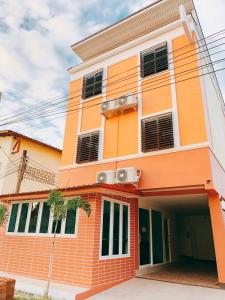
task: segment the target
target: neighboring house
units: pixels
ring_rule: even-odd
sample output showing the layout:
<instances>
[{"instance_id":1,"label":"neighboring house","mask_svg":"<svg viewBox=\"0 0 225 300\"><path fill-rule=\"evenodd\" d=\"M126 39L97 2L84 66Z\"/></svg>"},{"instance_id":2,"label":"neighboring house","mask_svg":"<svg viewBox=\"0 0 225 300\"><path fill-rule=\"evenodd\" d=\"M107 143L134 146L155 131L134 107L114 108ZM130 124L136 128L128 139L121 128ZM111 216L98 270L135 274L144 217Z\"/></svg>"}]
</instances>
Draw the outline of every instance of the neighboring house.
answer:
<instances>
[{"instance_id":1,"label":"neighboring house","mask_svg":"<svg viewBox=\"0 0 225 300\"><path fill-rule=\"evenodd\" d=\"M19 178L21 164L22 164L24 150L26 150L26 157L24 157L25 168L22 183L21 181L20 192L27 192L45 190L55 188L61 156L61 150L32 138L10 130L4 130L0 132L0 194L15 194Z\"/></svg>"},{"instance_id":2,"label":"neighboring house","mask_svg":"<svg viewBox=\"0 0 225 300\"><path fill-rule=\"evenodd\" d=\"M195 259L217 261L218 282L225 285L225 230L220 200L225 194L225 131L224 104L205 44L195 9L191 0L163 0L155 3L73 45L72 49L84 62L70 69L70 91L60 172L60 188L68 199L72 196L81 195L91 203L92 213L89 220L81 210L76 216L69 214L58 230L53 268L53 280L86 287L110 284L132 277L138 270L148 270L155 266L177 261L184 257ZM2 230L0 268L6 272L41 278L47 277L52 231L52 222L46 202L48 192L19 194L12 197L4 195L0 199L12 202L12 211L8 227ZM29 204L31 214L25 212ZM32 200L40 206L34 208Z\"/></svg>"}]
</instances>

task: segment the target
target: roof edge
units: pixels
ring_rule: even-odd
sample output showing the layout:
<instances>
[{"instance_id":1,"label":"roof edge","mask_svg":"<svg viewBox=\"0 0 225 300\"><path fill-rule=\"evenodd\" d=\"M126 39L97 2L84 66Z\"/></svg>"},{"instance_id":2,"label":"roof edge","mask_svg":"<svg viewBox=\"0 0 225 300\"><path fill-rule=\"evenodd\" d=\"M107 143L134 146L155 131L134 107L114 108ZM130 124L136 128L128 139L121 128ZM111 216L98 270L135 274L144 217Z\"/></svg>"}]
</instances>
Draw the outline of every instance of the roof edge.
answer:
<instances>
[{"instance_id":1,"label":"roof edge","mask_svg":"<svg viewBox=\"0 0 225 300\"><path fill-rule=\"evenodd\" d=\"M35 139L22 134L12 130L3 130L1 131L0 132L0 137L12 136L15 137L21 137L21 138L35 143L51 149L58 152L62 153L62 150L58 148L48 144Z\"/></svg>"},{"instance_id":2,"label":"roof edge","mask_svg":"<svg viewBox=\"0 0 225 300\"><path fill-rule=\"evenodd\" d=\"M99 34L121 23L130 18L131 18L136 15L140 13L146 9L158 4L159 3L164 1L166 0L156 0L156 1L146 6L145 6L137 11L133 12L134 13L130 14L124 18L110 25L105 27L90 35L86 37L71 45L70 47L73 49L73 47L74 47Z\"/></svg>"}]
</instances>

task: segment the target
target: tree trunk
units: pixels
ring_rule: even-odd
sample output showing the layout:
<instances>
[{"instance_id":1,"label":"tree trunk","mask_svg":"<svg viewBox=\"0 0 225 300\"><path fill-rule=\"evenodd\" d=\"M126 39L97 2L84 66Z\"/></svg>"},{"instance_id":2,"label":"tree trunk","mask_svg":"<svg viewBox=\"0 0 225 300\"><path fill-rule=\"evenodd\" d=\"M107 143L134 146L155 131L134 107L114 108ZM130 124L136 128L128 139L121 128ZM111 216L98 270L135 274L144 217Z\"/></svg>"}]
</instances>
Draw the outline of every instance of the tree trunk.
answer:
<instances>
[{"instance_id":1,"label":"tree trunk","mask_svg":"<svg viewBox=\"0 0 225 300\"><path fill-rule=\"evenodd\" d=\"M49 291L51 278L53 266L54 251L55 241L56 233L58 222L58 221L57 219L55 226L54 233L52 241L50 257L49 268L47 283L47 285L46 290L44 295L46 299L47 298L49 297Z\"/></svg>"}]
</instances>

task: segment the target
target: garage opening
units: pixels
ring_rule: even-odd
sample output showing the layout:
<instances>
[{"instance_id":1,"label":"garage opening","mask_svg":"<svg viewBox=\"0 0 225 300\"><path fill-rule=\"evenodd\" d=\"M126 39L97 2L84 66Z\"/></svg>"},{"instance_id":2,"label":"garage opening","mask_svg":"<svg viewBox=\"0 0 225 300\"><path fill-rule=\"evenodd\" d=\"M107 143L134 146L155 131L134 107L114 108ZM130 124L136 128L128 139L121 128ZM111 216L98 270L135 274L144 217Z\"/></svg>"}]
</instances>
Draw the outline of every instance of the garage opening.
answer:
<instances>
[{"instance_id":1,"label":"garage opening","mask_svg":"<svg viewBox=\"0 0 225 300\"><path fill-rule=\"evenodd\" d=\"M155 280L211 287L218 287L217 282L218 282L215 258L213 239L210 216L209 212L207 195L185 195L183 196L163 197L139 198L139 270L136 276Z\"/></svg>"}]
</instances>

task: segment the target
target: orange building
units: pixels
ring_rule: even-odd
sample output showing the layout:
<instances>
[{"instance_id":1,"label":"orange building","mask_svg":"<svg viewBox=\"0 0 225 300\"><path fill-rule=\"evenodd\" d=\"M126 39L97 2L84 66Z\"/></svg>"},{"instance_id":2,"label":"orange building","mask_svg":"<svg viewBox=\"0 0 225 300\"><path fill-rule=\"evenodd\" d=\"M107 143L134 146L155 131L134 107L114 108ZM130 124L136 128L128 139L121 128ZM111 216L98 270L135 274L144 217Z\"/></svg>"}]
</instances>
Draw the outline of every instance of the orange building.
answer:
<instances>
[{"instance_id":1,"label":"orange building","mask_svg":"<svg viewBox=\"0 0 225 300\"><path fill-rule=\"evenodd\" d=\"M175 262L190 263L198 273L198 261L212 265L216 264L215 281L221 285L225 284L225 227L222 206L225 196L225 132L224 103L195 9L191 0L162 0L148 6L119 22L100 31L73 45L72 50L82 59L82 63L70 69L70 91L60 172L60 186L66 197L81 195L91 203L92 215L88 219L82 211L77 212L75 219L70 216L73 229L64 221L59 231L53 269L53 280L86 287L94 287L117 282L138 275L143 276L158 268L164 268ZM52 221L48 222L45 232L41 232L44 211L47 192L16 195L12 198L3 197L5 201L10 201L13 205L8 227L2 231L0 264L2 271L46 279L48 267ZM21 213L25 204L31 206L33 201L40 203L34 233L29 233L29 217L25 216L24 232L17 232L21 222ZM206 38L209 50L213 38ZM11 259L18 252L19 262Z\"/></svg>"}]
</instances>

